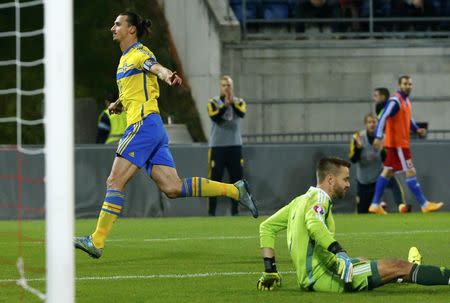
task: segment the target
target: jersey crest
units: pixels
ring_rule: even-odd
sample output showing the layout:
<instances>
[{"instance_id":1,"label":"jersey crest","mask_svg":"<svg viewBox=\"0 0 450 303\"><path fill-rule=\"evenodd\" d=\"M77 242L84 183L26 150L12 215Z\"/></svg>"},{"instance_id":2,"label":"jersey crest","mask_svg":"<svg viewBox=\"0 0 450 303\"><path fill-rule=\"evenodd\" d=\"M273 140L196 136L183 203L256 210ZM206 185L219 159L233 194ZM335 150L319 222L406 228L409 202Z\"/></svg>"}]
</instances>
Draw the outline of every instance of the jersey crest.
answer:
<instances>
[{"instance_id":1,"label":"jersey crest","mask_svg":"<svg viewBox=\"0 0 450 303\"><path fill-rule=\"evenodd\" d=\"M313 208L313 209L316 213L320 215L324 215L325 213L324 209L320 206L319 205L315 205Z\"/></svg>"}]
</instances>

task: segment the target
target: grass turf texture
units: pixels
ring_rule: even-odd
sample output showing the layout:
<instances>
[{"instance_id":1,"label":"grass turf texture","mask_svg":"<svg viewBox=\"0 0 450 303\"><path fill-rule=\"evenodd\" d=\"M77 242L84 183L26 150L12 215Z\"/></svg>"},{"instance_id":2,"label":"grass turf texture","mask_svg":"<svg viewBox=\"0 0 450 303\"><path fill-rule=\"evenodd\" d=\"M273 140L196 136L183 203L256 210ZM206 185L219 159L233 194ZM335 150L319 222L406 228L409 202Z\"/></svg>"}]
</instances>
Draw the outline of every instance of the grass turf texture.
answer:
<instances>
[{"instance_id":1,"label":"grass turf texture","mask_svg":"<svg viewBox=\"0 0 450 303\"><path fill-rule=\"evenodd\" d=\"M265 218L253 219L249 217L216 217L212 218L178 218L120 219L115 225L102 258L98 260L92 259L80 251L76 251L76 302L263 302L394 302L449 302L450 290L448 286L427 287L408 284L392 284L372 291L348 294L331 294L302 292L298 290L293 270L287 251L285 234L281 234L277 242L277 261L279 270L283 273L283 287L273 292L258 292L255 284L263 268L259 253L258 226ZM406 258L410 246L418 246L426 264L450 267L450 213L376 216L366 215L335 215L337 230L336 237L352 257L363 256L374 258ZM16 221L0 221L0 302L40 302L37 298L21 290L12 280L18 277L15 264L19 250ZM44 238L44 221L39 221L22 221L24 239L22 243L26 276L31 286L44 291L45 259L43 242L38 240ZM95 220L76 220L76 235L90 234L95 225ZM207 274L200 277L195 274Z\"/></svg>"}]
</instances>

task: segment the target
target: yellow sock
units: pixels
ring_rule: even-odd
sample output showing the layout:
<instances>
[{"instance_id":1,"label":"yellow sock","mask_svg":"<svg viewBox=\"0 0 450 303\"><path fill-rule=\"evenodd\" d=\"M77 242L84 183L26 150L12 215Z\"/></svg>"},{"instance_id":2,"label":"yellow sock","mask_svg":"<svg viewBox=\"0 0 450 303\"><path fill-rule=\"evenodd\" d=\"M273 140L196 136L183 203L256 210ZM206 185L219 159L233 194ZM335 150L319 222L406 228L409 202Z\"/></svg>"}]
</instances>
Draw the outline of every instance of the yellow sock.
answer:
<instances>
[{"instance_id":1,"label":"yellow sock","mask_svg":"<svg viewBox=\"0 0 450 303\"><path fill-rule=\"evenodd\" d=\"M225 196L237 200L239 199L239 193L237 188L233 184L229 184L210 180L205 178L197 177L183 179L183 181L181 193L181 197L208 197Z\"/></svg>"},{"instance_id":2,"label":"yellow sock","mask_svg":"<svg viewBox=\"0 0 450 303\"><path fill-rule=\"evenodd\" d=\"M124 193L114 190L108 189L107 193L99 215L95 232L92 235L93 243L96 248L103 248L105 244L106 239L108 236L113 224L117 219L122 209L124 200Z\"/></svg>"}]
</instances>

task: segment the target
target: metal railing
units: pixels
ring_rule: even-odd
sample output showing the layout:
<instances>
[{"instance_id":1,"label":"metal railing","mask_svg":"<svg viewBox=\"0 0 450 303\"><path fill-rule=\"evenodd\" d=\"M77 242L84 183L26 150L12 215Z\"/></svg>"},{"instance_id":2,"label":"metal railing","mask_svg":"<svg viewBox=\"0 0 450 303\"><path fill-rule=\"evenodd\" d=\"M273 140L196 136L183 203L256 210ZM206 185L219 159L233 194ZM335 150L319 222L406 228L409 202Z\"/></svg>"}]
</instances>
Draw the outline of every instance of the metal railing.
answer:
<instances>
[{"instance_id":1,"label":"metal railing","mask_svg":"<svg viewBox=\"0 0 450 303\"><path fill-rule=\"evenodd\" d=\"M241 12L242 18L241 22L242 32L242 37L244 40L257 39L267 39L271 40L288 39L301 39L318 37L323 39L362 38L450 38L450 30L400 31L393 29L386 31L375 31L375 25L389 23L393 25L401 23L408 23L443 22L450 22L450 16L434 17L374 17L374 13L373 0L370 1L369 12L369 17L359 17L319 18L298 18L276 19L269 20L263 19L247 19L246 14L247 4L247 0L242 0ZM296 25L303 24L326 24L330 25L334 23L363 24L367 24L368 30L364 31L347 32L343 31L319 33L307 33L299 32L295 29ZM249 32L249 25L265 26L282 25L286 25L287 32L264 32L264 30Z\"/></svg>"},{"instance_id":2,"label":"metal railing","mask_svg":"<svg viewBox=\"0 0 450 303\"><path fill-rule=\"evenodd\" d=\"M276 98L272 99L252 100L246 100L247 104L262 105L270 105L293 104L372 104L373 102L370 97L364 98L359 97L355 98L349 97L345 98L335 97L320 97L316 98ZM413 103L441 103L450 102L450 96L429 97L423 96L415 96L411 98Z\"/></svg>"},{"instance_id":3,"label":"metal railing","mask_svg":"<svg viewBox=\"0 0 450 303\"><path fill-rule=\"evenodd\" d=\"M248 106L258 106L259 108L262 121L267 121L272 113L274 108L281 107L288 105L308 105L303 108L304 112L309 110L311 105L324 104L359 104L367 107L368 112L373 111L373 102L370 97L364 98L323 98L279 98L273 99L251 100L246 101ZM413 97L413 101L415 104L420 103L450 103L450 96L434 97L422 97ZM313 140L309 133L295 133L295 135L287 132L283 138L293 138L294 141L298 136L299 140L303 140L303 138L307 141ZM274 139L275 138L285 134L266 134L266 124L262 123L261 134L258 135L258 138L266 135ZM329 134L335 134L326 132L324 133L314 133L315 138L323 137ZM345 132L340 134L344 134Z\"/></svg>"},{"instance_id":4,"label":"metal railing","mask_svg":"<svg viewBox=\"0 0 450 303\"><path fill-rule=\"evenodd\" d=\"M355 131L346 131L344 132L309 132L287 133L257 134L243 134L243 140L245 144L284 144L307 143L349 143ZM425 139L420 139L413 134L411 138L414 141L418 140L435 141L450 141L450 130L428 130L427 135Z\"/></svg>"}]
</instances>

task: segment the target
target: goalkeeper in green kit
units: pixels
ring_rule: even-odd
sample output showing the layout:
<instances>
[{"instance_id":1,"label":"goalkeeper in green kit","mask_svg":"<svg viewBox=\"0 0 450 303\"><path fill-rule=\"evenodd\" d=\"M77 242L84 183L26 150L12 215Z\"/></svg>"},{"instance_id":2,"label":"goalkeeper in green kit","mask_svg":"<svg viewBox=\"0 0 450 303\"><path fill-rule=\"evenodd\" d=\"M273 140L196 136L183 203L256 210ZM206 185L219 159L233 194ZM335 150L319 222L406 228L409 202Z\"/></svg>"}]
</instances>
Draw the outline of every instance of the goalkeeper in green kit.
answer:
<instances>
[{"instance_id":1,"label":"goalkeeper in green kit","mask_svg":"<svg viewBox=\"0 0 450 303\"><path fill-rule=\"evenodd\" d=\"M350 258L345 250L334 238L335 230L335 225L332 213L333 200L343 198L350 186L349 179L349 171L350 163L339 158L327 157L319 160L316 170L317 180L317 187L312 187L304 194L295 199L266 220L260 226L260 243L265 269L257 284L258 290L272 290L277 287L281 286L281 278L276 267L274 246L277 233L287 229L287 244L295 269L299 286L303 290L340 293L355 291L370 290L388 283L400 280L423 285L450 285L450 270L446 268L426 265L421 265L421 256L416 248L411 248L408 261L398 260L370 260Z\"/></svg>"}]
</instances>

